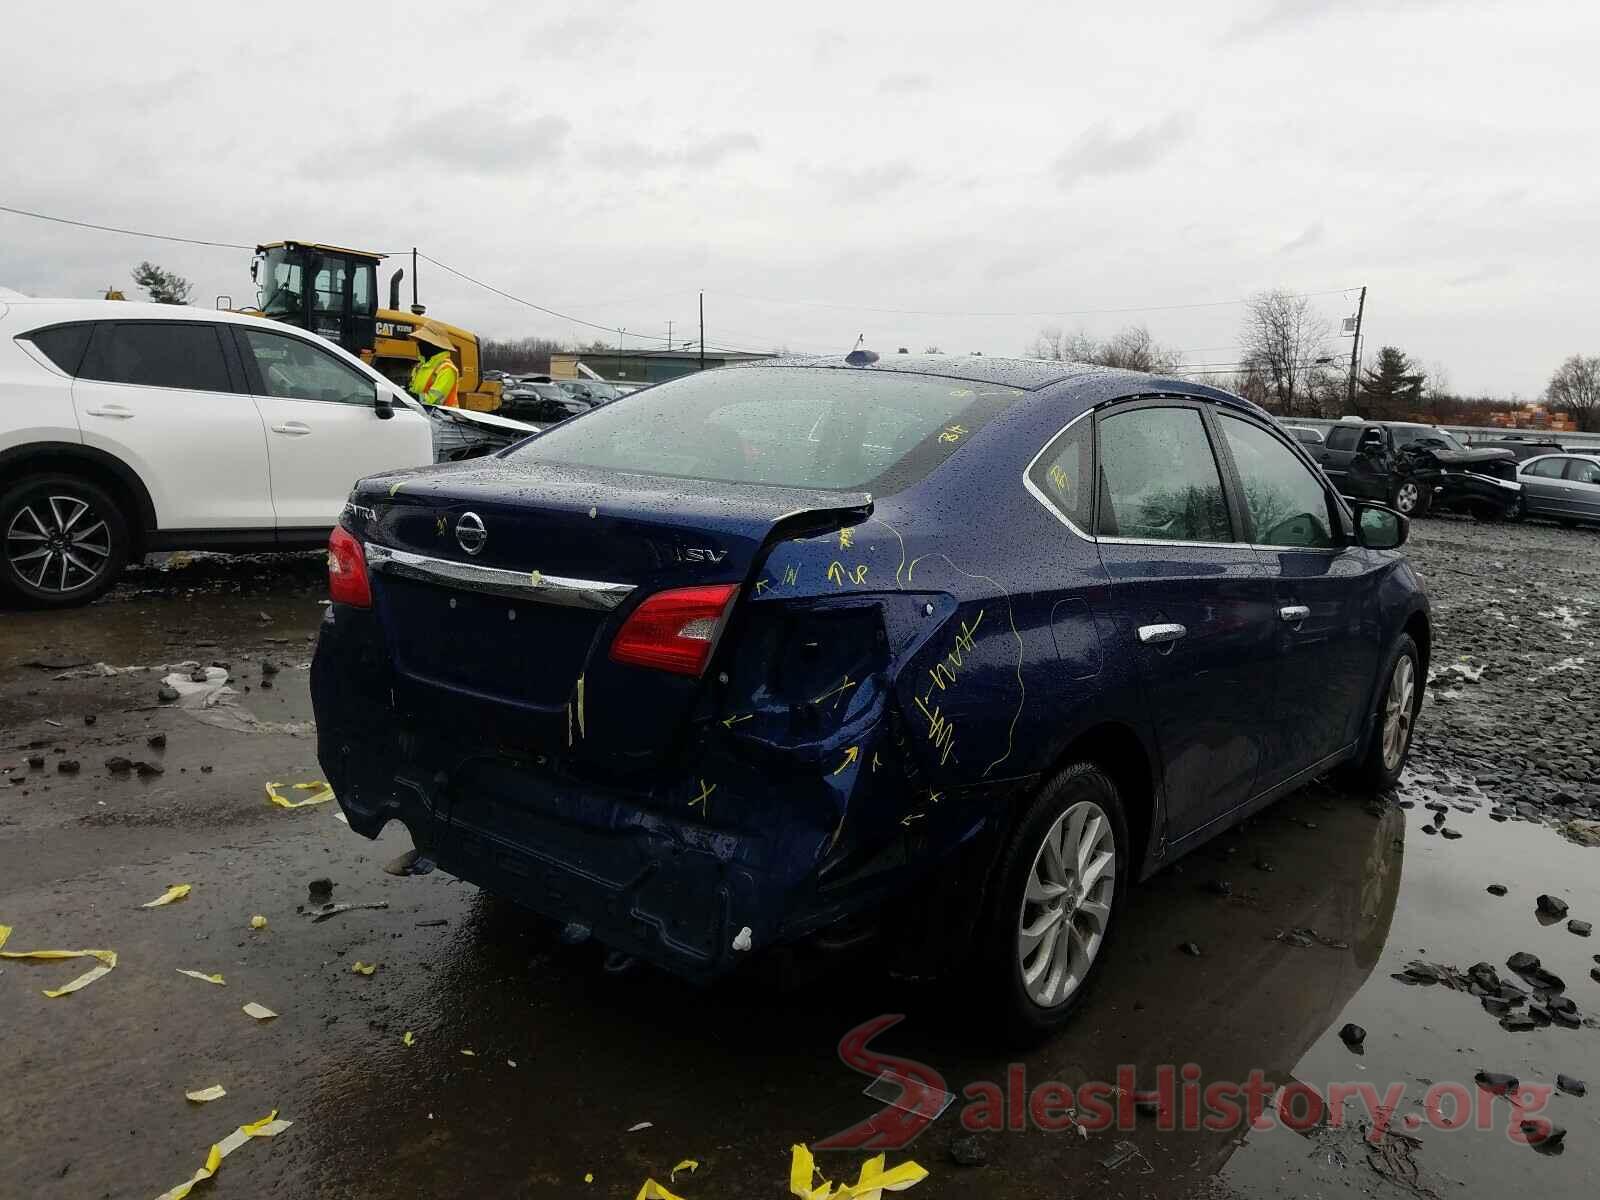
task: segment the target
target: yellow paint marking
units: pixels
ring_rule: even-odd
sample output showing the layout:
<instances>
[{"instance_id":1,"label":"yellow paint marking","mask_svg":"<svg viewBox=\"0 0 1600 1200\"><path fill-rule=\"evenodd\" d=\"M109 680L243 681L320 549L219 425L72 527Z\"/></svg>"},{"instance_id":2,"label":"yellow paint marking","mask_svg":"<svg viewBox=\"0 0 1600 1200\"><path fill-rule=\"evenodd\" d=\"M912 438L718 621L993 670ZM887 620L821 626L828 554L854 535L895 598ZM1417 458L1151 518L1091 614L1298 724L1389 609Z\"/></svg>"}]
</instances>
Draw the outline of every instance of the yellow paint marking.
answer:
<instances>
[{"instance_id":1,"label":"yellow paint marking","mask_svg":"<svg viewBox=\"0 0 1600 1200\"><path fill-rule=\"evenodd\" d=\"M785 568L783 583L784 586L794 586L797 582L797 565L790 565Z\"/></svg>"},{"instance_id":2,"label":"yellow paint marking","mask_svg":"<svg viewBox=\"0 0 1600 1200\"><path fill-rule=\"evenodd\" d=\"M842 697L845 692L857 686L857 681L852 681L847 673L840 684L824 693L813 700L812 704L819 704L833 697ZM834 707L837 708L839 701L836 699Z\"/></svg>"},{"instance_id":3,"label":"yellow paint marking","mask_svg":"<svg viewBox=\"0 0 1600 1200\"><path fill-rule=\"evenodd\" d=\"M743 714L741 715L736 715L723 719L722 723L725 728L731 728L735 725L752 719L754 714Z\"/></svg>"},{"instance_id":4,"label":"yellow paint marking","mask_svg":"<svg viewBox=\"0 0 1600 1200\"><path fill-rule=\"evenodd\" d=\"M871 773L876 773L881 764L881 760L878 754L874 752L871 759L870 767Z\"/></svg>"},{"instance_id":5,"label":"yellow paint marking","mask_svg":"<svg viewBox=\"0 0 1600 1200\"><path fill-rule=\"evenodd\" d=\"M770 581L764 577L757 580L755 584L755 591L758 596L764 593L771 585Z\"/></svg>"},{"instance_id":6,"label":"yellow paint marking","mask_svg":"<svg viewBox=\"0 0 1600 1200\"><path fill-rule=\"evenodd\" d=\"M689 802L689 807L700 806L701 815L706 815L708 809L707 802L719 785L715 784L707 785L705 781L699 779L700 794Z\"/></svg>"},{"instance_id":7,"label":"yellow paint marking","mask_svg":"<svg viewBox=\"0 0 1600 1200\"><path fill-rule=\"evenodd\" d=\"M859 758L859 745L853 745L846 749L843 761L831 774L836 775L842 772Z\"/></svg>"},{"instance_id":8,"label":"yellow paint marking","mask_svg":"<svg viewBox=\"0 0 1600 1200\"><path fill-rule=\"evenodd\" d=\"M1050 481L1057 491L1064 495L1070 491L1070 483L1065 470L1058 464L1051 467L1049 473Z\"/></svg>"},{"instance_id":9,"label":"yellow paint marking","mask_svg":"<svg viewBox=\"0 0 1600 1200\"><path fill-rule=\"evenodd\" d=\"M953 444L958 443L969 431L963 426L959 424L952 424L944 427L937 440L942 443Z\"/></svg>"},{"instance_id":10,"label":"yellow paint marking","mask_svg":"<svg viewBox=\"0 0 1600 1200\"><path fill-rule=\"evenodd\" d=\"M839 549L849 549L853 545L854 529L846 527L839 530Z\"/></svg>"}]
</instances>

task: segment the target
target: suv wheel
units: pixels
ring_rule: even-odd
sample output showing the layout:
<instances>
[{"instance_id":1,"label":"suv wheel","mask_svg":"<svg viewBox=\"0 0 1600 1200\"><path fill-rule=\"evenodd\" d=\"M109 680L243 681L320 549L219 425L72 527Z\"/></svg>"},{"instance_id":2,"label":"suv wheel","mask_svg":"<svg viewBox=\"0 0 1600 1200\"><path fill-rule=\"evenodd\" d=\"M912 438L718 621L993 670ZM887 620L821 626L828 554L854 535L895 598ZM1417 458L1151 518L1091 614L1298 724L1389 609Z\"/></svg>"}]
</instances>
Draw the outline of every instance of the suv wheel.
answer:
<instances>
[{"instance_id":1,"label":"suv wheel","mask_svg":"<svg viewBox=\"0 0 1600 1200\"><path fill-rule=\"evenodd\" d=\"M1011 1041L1032 1041L1062 1025L1076 1007L1104 959L1113 919L1126 897L1129 858L1127 827L1118 791L1110 777L1092 763L1077 763L1063 770L1046 784L1018 822L1000 862L983 941L1004 1029Z\"/></svg>"},{"instance_id":2,"label":"suv wheel","mask_svg":"<svg viewBox=\"0 0 1600 1200\"><path fill-rule=\"evenodd\" d=\"M1411 517L1421 517L1428 511L1427 494L1424 488L1415 481L1407 479L1401 482L1396 488L1393 498L1393 507L1404 516Z\"/></svg>"},{"instance_id":3,"label":"suv wheel","mask_svg":"<svg viewBox=\"0 0 1600 1200\"><path fill-rule=\"evenodd\" d=\"M0 590L32 607L55 608L85 604L99 597L113 585L130 552L130 540L125 519L111 495L97 485L76 476L51 474L22 478L0 495Z\"/></svg>"}]
</instances>

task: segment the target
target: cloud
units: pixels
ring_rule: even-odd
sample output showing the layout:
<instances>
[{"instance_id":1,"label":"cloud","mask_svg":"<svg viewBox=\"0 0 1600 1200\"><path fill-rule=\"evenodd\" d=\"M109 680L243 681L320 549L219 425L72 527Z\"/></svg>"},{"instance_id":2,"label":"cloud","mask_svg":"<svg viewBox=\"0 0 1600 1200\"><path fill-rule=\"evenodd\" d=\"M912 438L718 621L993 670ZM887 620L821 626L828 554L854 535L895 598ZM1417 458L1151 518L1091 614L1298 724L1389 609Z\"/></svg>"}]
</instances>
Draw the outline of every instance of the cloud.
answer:
<instances>
[{"instance_id":1,"label":"cloud","mask_svg":"<svg viewBox=\"0 0 1600 1200\"><path fill-rule=\"evenodd\" d=\"M815 176L839 201L860 202L876 199L896 191L921 176L921 172L908 161L896 161L857 168L832 166L816 169Z\"/></svg>"},{"instance_id":2,"label":"cloud","mask_svg":"<svg viewBox=\"0 0 1600 1200\"><path fill-rule=\"evenodd\" d=\"M1304 27L1326 17L1371 11L1389 15L1405 10L1421 10L1437 6L1445 0L1272 0L1265 8L1254 16L1237 21L1226 30L1222 38L1223 42L1238 42Z\"/></svg>"},{"instance_id":3,"label":"cloud","mask_svg":"<svg viewBox=\"0 0 1600 1200\"><path fill-rule=\"evenodd\" d=\"M546 113L535 115L515 112L509 103L486 102L450 108L406 120L364 147L360 142L320 156L326 169L350 173L376 166L401 164L409 170L425 163L455 171L487 175L514 175L561 160L572 125L563 115Z\"/></svg>"},{"instance_id":4,"label":"cloud","mask_svg":"<svg viewBox=\"0 0 1600 1200\"><path fill-rule=\"evenodd\" d=\"M1289 254L1315 245L1323 241L1325 237L1325 226L1323 221L1317 220L1278 248L1278 254Z\"/></svg>"},{"instance_id":5,"label":"cloud","mask_svg":"<svg viewBox=\"0 0 1600 1200\"><path fill-rule=\"evenodd\" d=\"M934 84L931 75L915 72L895 72L884 77L877 83L876 92L885 95L910 95L928 92Z\"/></svg>"},{"instance_id":6,"label":"cloud","mask_svg":"<svg viewBox=\"0 0 1600 1200\"><path fill-rule=\"evenodd\" d=\"M1486 263L1474 270L1457 275L1448 279L1447 283L1453 287L1467 287L1502 279L1512 274L1512 269L1507 263Z\"/></svg>"},{"instance_id":7,"label":"cloud","mask_svg":"<svg viewBox=\"0 0 1600 1200\"><path fill-rule=\"evenodd\" d=\"M1173 113L1155 122L1141 126L1124 133L1114 131L1106 120L1090 126L1056 162L1055 170L1062 183L1070 186L1086 178L1132 173L1153 165L1191 137L1194 129L1194 119L1187 113Z\"/></svg>"},{"instance_id":8,"label":"cloud","mask_svg":"<svg viewBox=\"0 0 1600 1200\"><path fill-rule=\"evenodd\" d=\"M762 143L753 133L737 131L718 134L677 146L668 147L635 141L626 141L594 146L585 152L585 158L591 165L603 169L633 172L687 167L702 171L717 167L734 156L758 150Z\"/></svg>"}]
</instances>

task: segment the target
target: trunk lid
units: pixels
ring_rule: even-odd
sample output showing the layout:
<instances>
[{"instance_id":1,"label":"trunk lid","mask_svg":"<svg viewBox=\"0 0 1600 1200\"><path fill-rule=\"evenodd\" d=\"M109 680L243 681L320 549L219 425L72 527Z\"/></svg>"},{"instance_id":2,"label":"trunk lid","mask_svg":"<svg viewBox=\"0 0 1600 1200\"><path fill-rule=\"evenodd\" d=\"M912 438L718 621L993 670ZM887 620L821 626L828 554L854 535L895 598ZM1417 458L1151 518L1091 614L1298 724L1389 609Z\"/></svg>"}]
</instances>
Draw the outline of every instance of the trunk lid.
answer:
<instances>
[{"instance_id":1,"label":"trunk lid","mask_svg":"<svg viewBox=\"0 0 1600 1200\"><path fill-rule=\"evenodd\" d=\"M611 662L609 647L628 615L647 596L665 589L723 583L746 584L776 540L821 532L865 519L873 504L866 494L693 480L491 460L372 478L359 485L344 518L366 545L375 603L391 657L418 722L447 725L465 746L600 763L625 771L658 764L680 740L703 692L703 680Z\"/></svg>"}]
</instances>

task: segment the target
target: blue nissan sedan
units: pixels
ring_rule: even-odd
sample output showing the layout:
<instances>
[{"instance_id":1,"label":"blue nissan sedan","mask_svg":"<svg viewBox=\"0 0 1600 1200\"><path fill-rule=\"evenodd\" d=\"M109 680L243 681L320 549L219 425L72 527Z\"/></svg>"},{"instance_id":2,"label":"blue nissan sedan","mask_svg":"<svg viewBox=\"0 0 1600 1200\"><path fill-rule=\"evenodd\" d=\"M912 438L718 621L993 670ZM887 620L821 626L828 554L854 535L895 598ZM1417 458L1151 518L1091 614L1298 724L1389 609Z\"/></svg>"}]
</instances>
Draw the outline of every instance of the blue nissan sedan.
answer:
<instances>
[{"instance_id":1,"label":"blue nissan sedan","mask_svg":"<svg viewBox=\"0 0 1600 1200\"><path fill-rule=\"evenodd\" d=\"M311 675L322 764L354 831L371 838L396 819L443 869L687 978L710 979L759 952L797 955L868 944L923 971L960 965L985 981L998 1018L1016 1035L1039 1035L1068 1018L1113 936L1131 885L1284 794L1336 768L1369 788L1394 783L1405 764L1431 652L1428 600L1403 555L1407 520L1385 507L1341 499L1292 436L1246 400L1187 381L1052 362L902 355L882 364L859 352L844 359L778 360L696 374L599 407L488 459L395 472L359 482L329 545L331 597Z\"/></svg>"}]
</instances>

